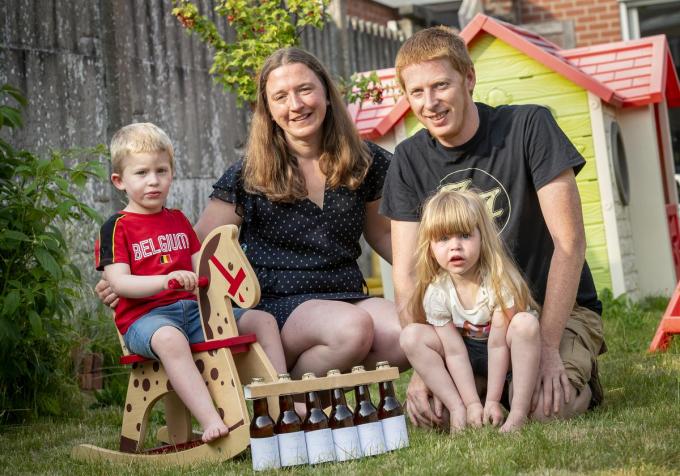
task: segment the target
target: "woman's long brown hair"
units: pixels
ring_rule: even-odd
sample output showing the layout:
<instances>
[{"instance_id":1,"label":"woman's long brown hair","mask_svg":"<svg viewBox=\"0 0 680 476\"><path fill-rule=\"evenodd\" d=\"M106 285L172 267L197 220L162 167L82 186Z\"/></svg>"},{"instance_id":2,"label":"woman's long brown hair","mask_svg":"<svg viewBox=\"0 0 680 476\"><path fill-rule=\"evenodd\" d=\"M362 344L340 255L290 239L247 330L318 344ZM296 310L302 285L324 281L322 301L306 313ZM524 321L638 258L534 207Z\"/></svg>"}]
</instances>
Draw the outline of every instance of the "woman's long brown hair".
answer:
<instances>
[{"instance_id":1,"label":"woman's long brown hair","mask_svg":"<svg viewBox=\"0 0 680 476\"><path fill-rule=\"evenodd\" d=\"M247 192L264 194L271 201L291 202L307 197L308 193L303 176L298 167L297 160L289 152L283 130L272 120L267 101L266 86L269 75L273 70L283 65L299 63L309 68L317 77L323 85L328 102L325 118L322 125L321 155L319 165L326 178L326 187L333 188L344 186L352 190L356 189L364 179L372 160L367 146L361 139L338 90L325 69L316 57L300 48L283 48L270 55L259 72L257 100L251 124L243 173L244 187Z\"/></svg>"}]
</instances>

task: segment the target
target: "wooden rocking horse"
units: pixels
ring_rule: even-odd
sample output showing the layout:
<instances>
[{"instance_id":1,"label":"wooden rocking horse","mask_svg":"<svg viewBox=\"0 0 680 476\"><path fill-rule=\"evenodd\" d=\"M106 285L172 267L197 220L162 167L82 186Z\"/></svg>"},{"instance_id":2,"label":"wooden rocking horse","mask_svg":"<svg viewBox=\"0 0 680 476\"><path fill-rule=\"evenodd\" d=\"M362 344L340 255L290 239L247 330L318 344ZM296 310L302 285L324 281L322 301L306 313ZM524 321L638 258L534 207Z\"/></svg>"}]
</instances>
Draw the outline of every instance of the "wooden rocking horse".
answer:
<instances>
[{"instance_id":1,"label":"wooden rocking horse","mask_svg":"<svg viewBox=\"0 0 680 476\"><path fill-rule=\"evenodd\" d=\"M120 441L120 452L85 444L75 447L72 452L73 458L89 460L107 460L121 462L140 460L163 464L185 464L201 461L230 459L247 448L249 440L249 418L241 382L247 383L255 376L264 377L267 382L276 380L276 372L253 335L239 336L230 301L244 308L252 307L259 301L260 289L256 276L237 242L238 229L233 224L214 229L206 238L200 250L198 276L209 280L206 286L198 288L198 299L205 342L191 346L195 363L201 373L219 413L230 430L228 435L206 444L199 439L192 440L191 415L174 392L161 363L130 354L124 346L121 363L132 365L124 411ZM149 450L142 450L151 408L162 397L165 404L167 429L161 429L162 440L172 444ZM278 400L273 396L269 402L271 411L278 415Z\"/></svg>"}]
</instances>

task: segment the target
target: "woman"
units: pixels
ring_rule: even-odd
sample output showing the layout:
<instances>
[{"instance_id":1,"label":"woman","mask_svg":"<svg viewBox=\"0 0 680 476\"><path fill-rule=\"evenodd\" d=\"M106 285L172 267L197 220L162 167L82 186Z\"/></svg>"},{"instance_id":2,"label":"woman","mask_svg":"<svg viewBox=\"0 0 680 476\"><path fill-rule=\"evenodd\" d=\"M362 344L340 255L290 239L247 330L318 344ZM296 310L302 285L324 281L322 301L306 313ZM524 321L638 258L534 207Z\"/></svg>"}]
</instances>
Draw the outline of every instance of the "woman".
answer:
<instances>
[{"instance_id":1,"label":"woman","mask_svg":"<svg viewBox=\"0 0 680 476\"><path fill-rule=\"evenodd\" d=\"M245 159L233 165L215 185L211 199L196 225L199 238L218 225L233 223L241 226L240 241L260 280L262 299L257 308L273 313L279 323L288 368L296 379L309 370L321 375L331 368L347 369L361 362L372 368L378 360L388 360L395 365L406 366L406 360L398 345L400 328L394 304L382 298L368 298L363 291L363 280L356 261L360 253L359 238L362 232L370 245L385 259L391 260L389 221L378 214L383 181L388 165L388 153L376 146L361 141L337 89L325 69L313 55L300 48L280 49L267 59L258 76L258 94Z\"/></svg>"},{"instance_id":2,"label":"woman","mask_svg":"<svg viewBox=\"0 0 680 476\"><path fill-rule=\"evenodd\" d=\"M381 298L369 298L364 291L364 283L356 261L360 253L359 239L362 231L367 242L384 258L391 262L390 221L378 214L383 181L389 164L387 151L360 139L337 89L326 70L313 55L296 47L277 50L266 60L258 77L258 95L250 130L246 158L230 167L214 186L214 191L195 228L200 240L219 225L235 224L241 227L240 242L260 281L263 296L257 308L274 314L279 325L288 369L295 379L310 371L322 376L332 367L345 371L360 363L372 369L377 361L386 360L405 369L408 363L398 343L400 328L394 303Z\"/></svg>"}]
</instances>

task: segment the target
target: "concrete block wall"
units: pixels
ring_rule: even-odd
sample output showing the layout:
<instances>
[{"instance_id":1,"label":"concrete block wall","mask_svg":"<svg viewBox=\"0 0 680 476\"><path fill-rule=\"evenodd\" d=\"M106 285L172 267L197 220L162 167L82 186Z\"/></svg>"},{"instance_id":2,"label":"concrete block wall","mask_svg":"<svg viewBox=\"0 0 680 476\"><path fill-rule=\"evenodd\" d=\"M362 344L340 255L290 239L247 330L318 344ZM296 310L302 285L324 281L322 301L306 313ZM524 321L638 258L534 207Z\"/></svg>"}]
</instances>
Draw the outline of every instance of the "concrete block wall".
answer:
<instances>
[{"instance_id":1,"label":"concrete block wall","mask_svg":"<svg viewBox=\"0 0 680 476\"><path fill-rule=\"evenodd\" d=\"M44 154L51 150L107 144L117 128L132 122L154 122L168 133L175 147L176 175L168 206L182 209L191 221L195 221L206 204L214 182L243 152L249 121L249 106L238 106L234 96L225 92L211 77L212 52L194 36L188 34L171 14L172 2L161 0L1 0L0 5L0 84L9 83L21 89L30 101L24 117L25 127L8 139L13 146ZM337 75L339 63L354 64L349 60L336 59L343 55L354 55L354 51L342 51L335 25L329 24L321 34L304 37L303 44L317 55ZM72 231L70 240L75 262L93 283L96 279L92 256L98 225L93 222ZM107 182L90 184L82 198L106 217L122 206L124 197ZM392 65L400 39L378 38L371 45L376 48L383 43L391 48L388 57L377 55L362 63L360 71ZM200 8L215 20L214 0L198 0ZM231 31L222 31L230 39Z\"/></svg>"}]
</instances>

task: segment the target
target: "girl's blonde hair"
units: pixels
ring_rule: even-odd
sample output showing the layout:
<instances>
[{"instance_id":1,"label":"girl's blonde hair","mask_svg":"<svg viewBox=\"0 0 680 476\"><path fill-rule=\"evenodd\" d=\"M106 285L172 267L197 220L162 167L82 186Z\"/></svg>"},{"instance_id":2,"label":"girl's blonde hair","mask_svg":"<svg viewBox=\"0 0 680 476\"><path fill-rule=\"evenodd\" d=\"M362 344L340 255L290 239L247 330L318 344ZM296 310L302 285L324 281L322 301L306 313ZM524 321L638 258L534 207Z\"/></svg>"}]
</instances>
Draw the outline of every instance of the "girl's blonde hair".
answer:
<instances>
[{"instance_id":1,"label":"girl's blonde hair","mask_svg":"<svg viewBox=\"0 0 680 476\"><path fill-rule=\"evenodd\" d=\"M305 198L308 194L305 182L296 160L289 152L283 130L273 121L268 105L266 90L267 81L271 72L280 66L299 63L309 68L317 77L323 86L328 104L322 127L321 155L319 165L327 180L327 186L333 189L343 185L353 191L363 182L372 160L368 147L361 139L338 90L328 73L318 59L308 52L298 48L284 48L278 50L268 57L258 74L257 83L257 99L251 125L243 171L244 187L247 192L264 194L270 201L290 202Z\"/></svg>"},{"instance_id":2,"label":"girl's blonde hair","mask_svg":"<svg viewBox=\"0 0 680 476\"><path fill-rule=\"evenodd\" d=\"M425 323L423 300L428 285L434 281L442 271L431 250L431 242L439 240L444 237L459 234L472 234L475 228L479 229L481 241L480 252L477 271L482 282L486 284L494 294L504 313L508 311L504 302L502 290L506 290L514 301L514 308L519 311L524 311L529 307L538 311L538 306L532 297L529 289L522 275L508 254L483 199L475 191L455 191L442 189L425 202L418 233L416 255L416 288L409 303L409 309L416 322Z\"/></svg>"}]
</instances>

